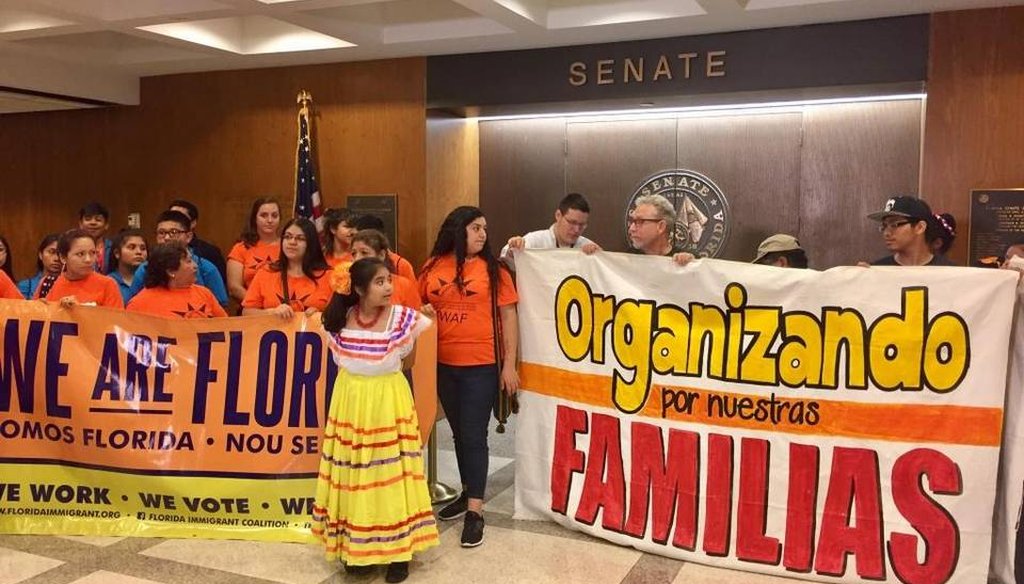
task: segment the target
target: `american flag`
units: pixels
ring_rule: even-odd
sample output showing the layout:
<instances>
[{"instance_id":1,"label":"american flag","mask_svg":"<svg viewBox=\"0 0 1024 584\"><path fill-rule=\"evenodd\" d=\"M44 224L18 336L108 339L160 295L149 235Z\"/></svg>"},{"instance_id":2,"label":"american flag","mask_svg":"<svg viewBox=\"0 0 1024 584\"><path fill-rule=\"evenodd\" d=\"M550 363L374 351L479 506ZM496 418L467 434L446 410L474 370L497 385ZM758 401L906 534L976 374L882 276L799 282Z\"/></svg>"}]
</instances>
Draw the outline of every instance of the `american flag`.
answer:
<instances>
[{"instance_id":1,"label":"american flag","mask_svg":"<svg viewBox=\"0 0 1024 584\"><path fill-rule=\"evenodd\" d=\"M318 232L323 232L323 209L312 158L312 148L310 134L309 110L304 103L298 114L298 128L299 128L296 163L297 170L295 203L293 213L294 217L304 217L312 220L316 224Z\"/></svg>"}]
</instances>

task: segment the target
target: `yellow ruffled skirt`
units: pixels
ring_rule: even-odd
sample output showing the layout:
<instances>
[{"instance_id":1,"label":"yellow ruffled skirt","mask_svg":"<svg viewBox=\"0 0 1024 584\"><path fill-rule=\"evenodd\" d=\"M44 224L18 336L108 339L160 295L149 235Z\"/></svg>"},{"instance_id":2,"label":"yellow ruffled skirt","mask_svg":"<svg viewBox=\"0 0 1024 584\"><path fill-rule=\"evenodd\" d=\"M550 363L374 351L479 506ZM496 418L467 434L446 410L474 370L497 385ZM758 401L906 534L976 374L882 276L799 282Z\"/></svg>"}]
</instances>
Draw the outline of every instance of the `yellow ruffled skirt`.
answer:
<instances>
[{"instance_id":1,"label":"yellow ruffled skirt","mask_svg":"<svg viewBox=\"0 0 1024 584\"><path fill-rule=\"evenodd\" d=\"M409 561L414 554L439 544L438 534L425 478L418 422L408 382L400 372L374 376L356 375L340 370L335 384L324 438L313 512L313 532L323 543L328 560L340 559L348 565L367 565Z\"/></svg>"}]
</instances>

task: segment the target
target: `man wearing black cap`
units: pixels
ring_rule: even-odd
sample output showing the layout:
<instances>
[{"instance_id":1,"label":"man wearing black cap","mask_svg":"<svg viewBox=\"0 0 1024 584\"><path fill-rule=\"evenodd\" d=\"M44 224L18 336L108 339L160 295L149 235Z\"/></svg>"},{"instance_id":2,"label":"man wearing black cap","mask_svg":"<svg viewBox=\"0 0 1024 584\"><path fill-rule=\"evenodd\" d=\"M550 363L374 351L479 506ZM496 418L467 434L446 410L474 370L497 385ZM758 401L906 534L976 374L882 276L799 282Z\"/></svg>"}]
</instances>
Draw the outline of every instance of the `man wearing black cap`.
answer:
<instances>
[{"instance_id":1,"label":"man wearing black cap","mask_svg":"<svg viewBox=\"0 0 1024 584\"><path fill-rule=\"evenodd\" d=\"M944 256L933 254L926 236L932 213L928 204L917 197L901 195L888 199L882 210L868 215L870 219L877 221L879 230L882 234L886 246L893 254L872 262L872 265L926 266L951 266L956 265Z\"/></svg>"}]
</instances>

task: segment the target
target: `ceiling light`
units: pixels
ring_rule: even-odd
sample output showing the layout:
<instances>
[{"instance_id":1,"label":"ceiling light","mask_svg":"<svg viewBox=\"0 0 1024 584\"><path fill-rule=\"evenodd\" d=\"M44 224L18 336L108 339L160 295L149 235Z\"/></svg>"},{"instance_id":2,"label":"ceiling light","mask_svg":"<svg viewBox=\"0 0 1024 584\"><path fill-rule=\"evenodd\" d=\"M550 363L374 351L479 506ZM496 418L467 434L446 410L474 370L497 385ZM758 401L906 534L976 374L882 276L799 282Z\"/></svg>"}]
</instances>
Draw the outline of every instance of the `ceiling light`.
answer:
<instances>
[{"instance_id":1,"label":"ceiling light","mask_svg":"<svg viewBox=\"0 0 1024 584\"><path fill-rule=\"evenodd\" d=\"M352 43L283 21L263 16L246 16L144 26L139 29L189 42L245 55L332 49L356 46Z\"/></svg>"}]
</instances>

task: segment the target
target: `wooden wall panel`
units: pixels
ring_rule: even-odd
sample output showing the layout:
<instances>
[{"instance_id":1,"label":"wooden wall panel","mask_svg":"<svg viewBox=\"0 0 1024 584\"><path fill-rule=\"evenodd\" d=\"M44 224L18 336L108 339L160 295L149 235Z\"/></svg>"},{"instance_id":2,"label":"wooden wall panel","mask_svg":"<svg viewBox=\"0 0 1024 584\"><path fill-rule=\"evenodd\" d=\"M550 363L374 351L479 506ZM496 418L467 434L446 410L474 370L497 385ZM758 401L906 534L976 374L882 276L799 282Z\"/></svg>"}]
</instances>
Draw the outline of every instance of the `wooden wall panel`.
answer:
<instances>
[{"instance_id":1,"label":"wooden wall panel","mask_svg":"<svg viewBox=\"0 0 1024 584\"><path fill-rule=\"evenodd\" d=\"M586 235L609 251L625 251L629 248L626 239L625 212L632 194L644 178L658 171L674 167L676 157L676 120L671 118L639 121L574 122L568 123L567 191L581 193L588 197L592 210Z\"/></svg>"},{"instance_id":2,"label":"wooden wall panel","mask_svg":"<svg viewBox=\"0 0 1024 584\"><path fill-rule=\"evenodd\" d=\"M959 261L967 261L969 193L971 189L1024 187L1024 117L1021 113L1024 93L1024 6L996 9L939 13L932 15L928 90L922 166L922 194L937 210L953 212L962 227L950 256Z\"/></svg>"},{"instance_id":3,"label":"wooden wall panel","mask_svg":"<svg viewBox=\"0 0 1024 584\"><path fill-rule=\"evenodd\" d=\"M0 220L0 231L13 238L21 276L30 271L30 257L41 234L73 226L77 209L88 200L101 200L112 209L114 230L123 225L129 212L141 211L145 229L152 230L152 218L174 197L190 198L201 207L199 234L226 249L234 242L244 224L250 201L257 196L275 195L290 212L294 191L297 92L304 88L313 94L321 192L326 206L344 206L347 194L397 193L399 200L399 250L417 262L425 256L426 171L424 90L425 60L400 60L204 73L142 79L141 106L0 116L0 159L20 161L0 176L0 195L7 204Z\"/></svg>"},{"instance_id":4,"label":"wooden wall panel","mask_svg":"<svg viewBox=\"0 0 1024 584\"><path fill-rule=\"evenodd\" d=\"M700 172L715 182L723 192L729 204L730 214L729 222L730 236L720 257L741 260L753 259L758 244L767 236L781 232L798 234L799 226L801 114L797 113L785 113L698 118L679 118L678 123L678 150L677 167Z\"/></svg>"},{"instance_id":5,"label":"wooden wall panel","mask_svg":"<svg viewBox=\"0 0 1024 584\"><path fill-rule=\"evenodd\" d=\"M427 174L426 238L423 246L428 252L432 247L439 228L445 217L453 208L463 205L479 206L480 202L479 191L479 154L480 150L479 125L475 120L428 115L426 136Z\"/></svg>"},{"instance_id":6,"label":"wooden wall panel","mask_svg":"<svg viewBox=\"0 0 1024 584\"><path fill-rule=\"evenodd\" d=\"M480 205L488 220L488 236L496 254L510 237L527 231L545 228L552 224L554 208L565 193L565 122L561 119L534 119L524 120L487 122L480 125Z\"/></svg>"},{"instance_id":7,"label":"wooden wall panel","mask_svg":"<svg viewBox=\"0 0 1024 584\"><path fill-rule=\"evenodd\" d=\"M566 122L565 188L558 191L562 141L557 129L560 119L481 122L480 199L496 237L542 227L559 197L565 192L577 191L589 196L593 211L587 233L608 250L625 251L624 211L630 196L640 181L654 172L680 167L706 174L724 190L732 211L730 238L722 258L750 262L761 239L778 231L796 234L809 251L812 267L823 269L884 255L878 233L866 215L880 206L892 193L918 191L922 105L917 100L823 106L788 112L689 118Z\"/></svg>"},{"instance_id":8,"label":"wooden wall panel","mask_svg":"<svg viewBox=\"0 0 1024 584\"><path fill-rule=\"evenodd\" d=\"M919 177L921 105L917 100L810 107L805 110L800 215L800 238L814 265L821 268L872 260L887 254L875 225L866 215L881 208L887 198L895 194L916 194Z\"/></svg>"}]
</instances>

